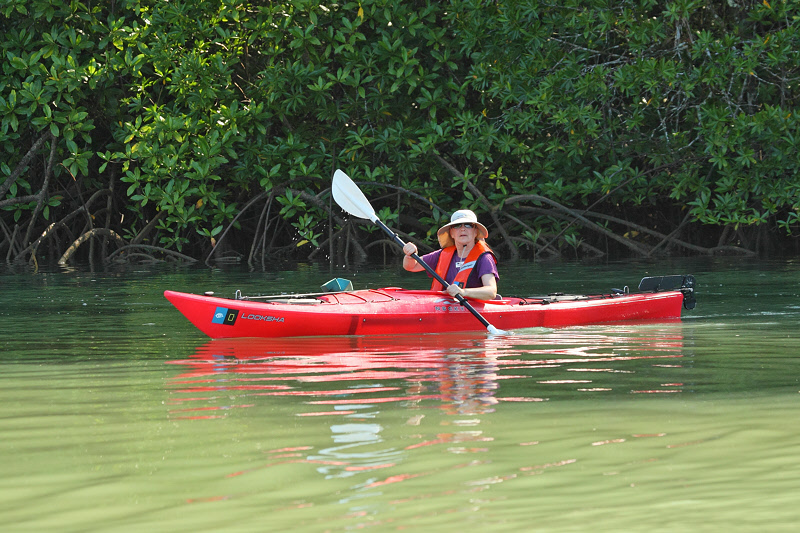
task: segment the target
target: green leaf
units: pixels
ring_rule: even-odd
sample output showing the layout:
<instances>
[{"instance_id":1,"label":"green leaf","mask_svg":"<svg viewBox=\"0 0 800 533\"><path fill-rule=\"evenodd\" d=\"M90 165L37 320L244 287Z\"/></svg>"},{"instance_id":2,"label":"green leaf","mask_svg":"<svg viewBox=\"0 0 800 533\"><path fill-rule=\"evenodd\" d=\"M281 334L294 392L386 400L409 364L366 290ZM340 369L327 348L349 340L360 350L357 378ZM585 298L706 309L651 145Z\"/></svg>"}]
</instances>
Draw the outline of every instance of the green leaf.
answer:
<instances>
[{"instance_id":1,"label":"green leaf","mask_svg":"<svg viewBox=\"0 0 800 533\"><path fill-rule=\"evenodd\" d=\"M28 66L26 62L21 58L17 56L12 56L9 52L9 57L11 65L15 68L21 70L27 70Z\"/></svg>"}]
</instances>

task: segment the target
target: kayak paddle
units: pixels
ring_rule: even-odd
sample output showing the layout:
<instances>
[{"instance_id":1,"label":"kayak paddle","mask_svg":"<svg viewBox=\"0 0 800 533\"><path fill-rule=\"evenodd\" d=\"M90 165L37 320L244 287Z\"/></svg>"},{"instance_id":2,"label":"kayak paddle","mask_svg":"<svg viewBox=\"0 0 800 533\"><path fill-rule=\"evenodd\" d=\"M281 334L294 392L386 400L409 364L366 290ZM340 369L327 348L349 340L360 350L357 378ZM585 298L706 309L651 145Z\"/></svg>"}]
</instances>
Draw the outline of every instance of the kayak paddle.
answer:
<instances>
[{"instance_id":1,"label":"kayak paddle","mask_svg":"<svg viewBox=\"0 0 800 533\"><path fill-rule=\"evenodd\" d=\"M352 181L350 177L338 168L334 174L332 185L332 195L337 204L345 211L354 216L364 219L368 219L380 227L397 244L402 248L406 243L379 219L370 203L358 186ZM507 332L500 330L491 324L460 294L454 297L476 318L493 334L507 334ZM427 272L444 286L450 285L436 273L417 253L411 255Z\"/></svg>"}]
</instances>

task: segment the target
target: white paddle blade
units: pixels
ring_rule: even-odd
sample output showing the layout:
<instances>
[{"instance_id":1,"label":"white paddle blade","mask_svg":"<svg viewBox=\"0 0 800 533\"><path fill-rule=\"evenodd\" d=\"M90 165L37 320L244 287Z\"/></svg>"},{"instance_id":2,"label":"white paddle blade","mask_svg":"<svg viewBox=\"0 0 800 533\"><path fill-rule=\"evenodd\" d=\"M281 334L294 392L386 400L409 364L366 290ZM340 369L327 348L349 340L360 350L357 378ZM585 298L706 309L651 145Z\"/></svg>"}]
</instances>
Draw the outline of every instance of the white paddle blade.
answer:
<instances>
[{"instance_id":1,"label":"white paddle blade","mask_svg":"<svg viewBox=\"0 0 800 533\"><path fill-rule=\"evenodd\" d=\"M487 331L492 335L496 335L509 336L512 334L511 333L505 330L501 330L490 324L487 328Z\"/></svg>"},{"instance_id":2,"label":"white paddle blade","mask_svg":"<svg viewBox=\"0 0 800 533\"><path fill-rule=\"evenodd\" d=\"M371 205L365 196L356 184L342 171L337 169L334 174L332 182L332 195L337 204L345 211L354 216L361 218L368 219L374 222L378 219Z\"/></svg>"}]
</instances>

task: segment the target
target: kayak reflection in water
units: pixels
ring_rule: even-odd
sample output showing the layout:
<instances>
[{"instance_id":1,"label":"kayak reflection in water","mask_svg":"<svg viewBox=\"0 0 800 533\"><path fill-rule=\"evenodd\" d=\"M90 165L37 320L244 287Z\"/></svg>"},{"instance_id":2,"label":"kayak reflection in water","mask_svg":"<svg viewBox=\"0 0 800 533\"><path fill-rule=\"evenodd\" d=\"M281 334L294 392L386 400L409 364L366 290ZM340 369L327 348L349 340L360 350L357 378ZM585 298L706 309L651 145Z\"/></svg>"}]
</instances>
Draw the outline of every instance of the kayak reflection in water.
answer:
<instances>
[{"instance_id":1,"label":"kayak reflection in water","mask_svg":"<svg viewBox=\"0 0 800 533\"><path fill-rule=\"evenodd\" d=\"M479 300L491 300L497 297L497 282L499 278L496 259L491 249L484 241L488 236L488 229L477 220L475 213L470 210L458 210L452 214L450 222L442 226L437 233L441 249L422 256L423 260L450 284L445 288L437 280L433 280L431 290L443 291L454 297L458 295ZM417 272L425 270L411 255L419 252L416 245L409 242L403 248L404 253L403 266L406 271Z\"/></svg>"}]
</instances>

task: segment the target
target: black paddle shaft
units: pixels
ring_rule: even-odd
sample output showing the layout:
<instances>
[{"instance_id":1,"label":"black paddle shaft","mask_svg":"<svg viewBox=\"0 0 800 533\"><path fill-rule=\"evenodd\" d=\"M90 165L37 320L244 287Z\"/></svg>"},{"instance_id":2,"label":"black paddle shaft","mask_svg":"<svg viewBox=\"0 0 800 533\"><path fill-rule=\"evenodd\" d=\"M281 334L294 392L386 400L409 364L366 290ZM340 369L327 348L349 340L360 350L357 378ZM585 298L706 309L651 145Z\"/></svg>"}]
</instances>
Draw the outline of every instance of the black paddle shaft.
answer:
<instances>
[{"instance_id":1,"label":"black paddle shaft","mask_svg":"<svg viewBox=\"0 0 800 533\"><path fill-rule=\"evenodd\" d=\"M489 328L492 325L460 294L455 296L459 303L470 311L485 327ZM449 285L446 281L429 266L418 254L415 253L410 256L417 261L432 277L441 283L445 287ZM379 219L373 221L402 248L406 243L394 232Z\"/></svg>"}]
</instances>

